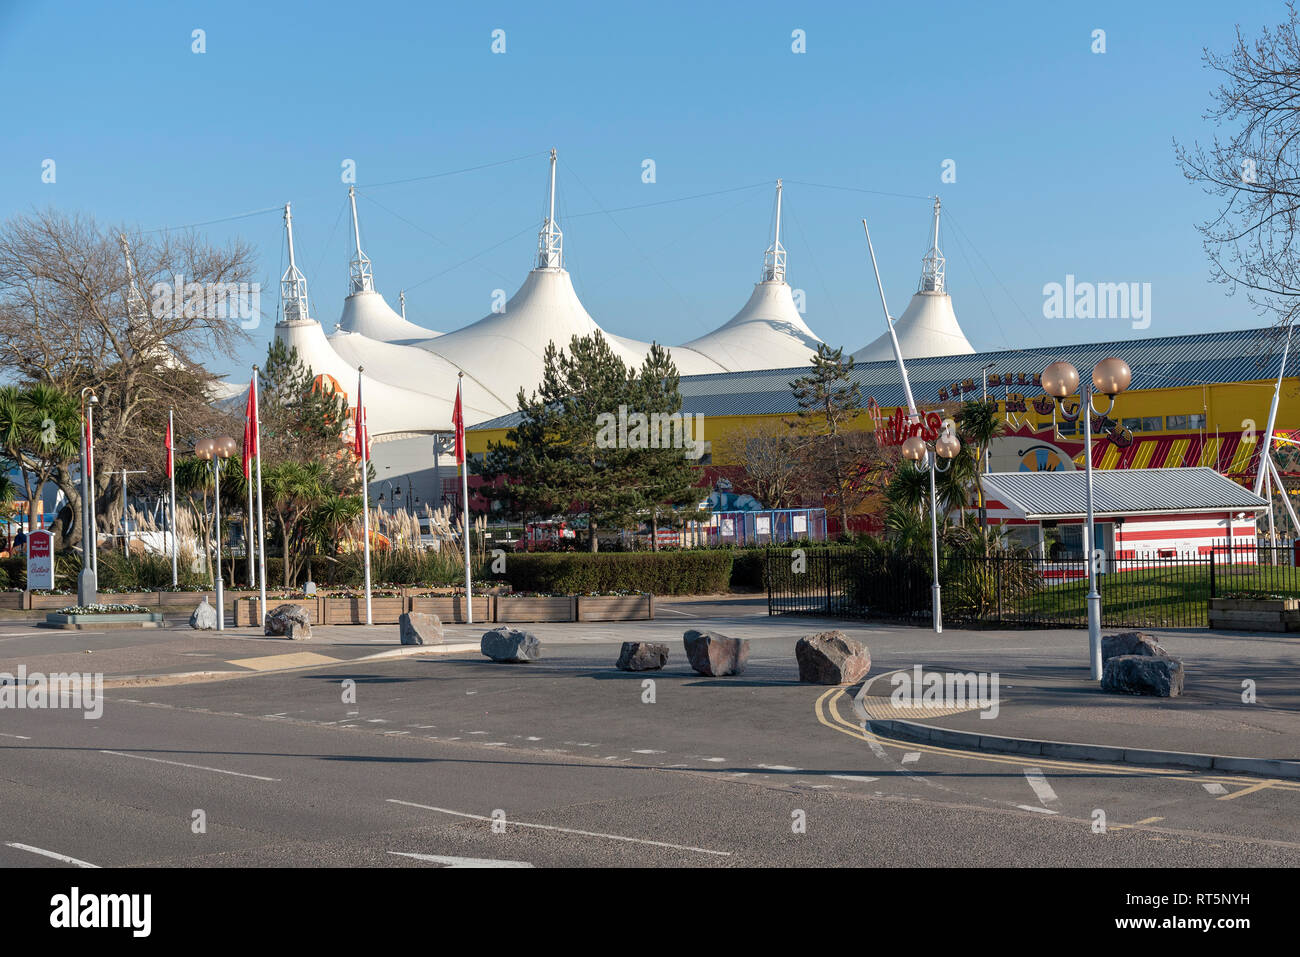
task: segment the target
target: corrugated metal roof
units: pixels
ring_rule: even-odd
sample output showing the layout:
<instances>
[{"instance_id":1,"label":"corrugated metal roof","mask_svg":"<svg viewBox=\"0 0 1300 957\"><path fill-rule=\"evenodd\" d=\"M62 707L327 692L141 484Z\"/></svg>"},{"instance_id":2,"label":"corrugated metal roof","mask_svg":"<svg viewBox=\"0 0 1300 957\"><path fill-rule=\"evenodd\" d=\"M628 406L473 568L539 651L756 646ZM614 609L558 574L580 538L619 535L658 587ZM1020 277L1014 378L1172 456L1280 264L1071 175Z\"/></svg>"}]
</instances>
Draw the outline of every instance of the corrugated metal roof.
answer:
<instances>
[{"instance_id":1,"label":"corrugated metal roof","mask_svg":"<svg viewBox=\"0 0 1300 957\"><path fill-rule=\"evenodd\" d=\"M1189 512L1238 509L1253 512L1267 508L1267 501L1209 467L1121 469L1093 472L1094 515L1118 515ZM987 498L1001 502L1030 519L1076 518L1086 514L1085 471L1058 471L987 473L983 480Z\"/></svg>"},{"instance_id":2,"label":"corrugated metal roof","mask_svg":"<svg viewBox=\"0 0 1300 957\"><path fill-rule=\"evenodd\" d=\"M919 405L939 403L941 390L966 380L974 380L975 394L981 394L982 367L993 362L997 375L1024 375L1029 382L1050 362L1063 358L1075 364L1085 382L1097 361L1115 354L1128 361L1133 373L1132 389L1146 389L1267 379L1277 376L1277 361L1272 343L1274 330L1269 328L1250 329L1155 338L978 353L967 355L909 359L907 366L914 397ZM683 376L680 381L684 411L708 416L796 414L799 410L789 382L807 372L807 365L793 368ZM896 361L856 363L851 378L859 384L864 406L869 397L886 409L906 405ZM503 429L518 424L517 412L475 425L473 429ZM1041 389L1029 384L1010 387L1031 397L1041 394Z\"/></svg>"}]
</instances>

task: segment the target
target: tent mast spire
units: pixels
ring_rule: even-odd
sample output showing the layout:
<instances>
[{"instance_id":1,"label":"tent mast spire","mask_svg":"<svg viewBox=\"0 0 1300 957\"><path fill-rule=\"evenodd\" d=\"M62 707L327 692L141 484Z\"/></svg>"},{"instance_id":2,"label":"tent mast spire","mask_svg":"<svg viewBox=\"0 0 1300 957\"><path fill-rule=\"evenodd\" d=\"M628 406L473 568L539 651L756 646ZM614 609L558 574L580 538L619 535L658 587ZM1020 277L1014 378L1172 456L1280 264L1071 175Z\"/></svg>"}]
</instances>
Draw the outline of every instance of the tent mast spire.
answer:
<instances>
[{"instance_id":1,"label":"tent mast spire","mask_svg":"<svg viewBox=\"0 0 1300 957\"><path fill-rule=\"evenodd\" d=\"M372 267L371 262L362 250L359 235L359 226L355 198L355 186L349 186L349 196L355 244L355 254L350 264L350 293L374 291Z\"/></svg>"},{"instance_id":2,"label":"tent mast spire","mask_svg":"<svg viewBox=\"0 0 1300 957\"><path fill-rule=\"evenodd\" d=\"M552 147L550 154L549 213L539 235L537 269L562 269L562 232L555 223L555 194L557 151Z\"/></svg>"},{"instance_id":3,"label":"tent mast spire","mask_svg":"<svg viewBox=\"0 0 1300 957\"><path fill-rule=\"evenodd\" d=\"M939 249L939 227L941 204L937 195L934 200L933 211L933 231L931 248L923 258L923 268L919 292L945 293L945 260Z\"/></svg>"},{"instance_id":4,"label":"tent mast spire","mask_svg":"<svg viewBox=\"0 0 1300 957\"><path fill-rule=\"evenodd\" d=\"M767 250L765 254L762 281L785 282L786 270L786 253L780 242L780 236L783 184L779 178L776 182L776 211L773 243Z\"/></svg>"},{"instance_id":5,"label":"tent mast spire","mask_svg":"<svg viewBox=\"0 0 1300 957\"><path fill-rule=\"evenodd\" d=\"M290 204L286 202L284 209L284 215L287 234L289 265L281 280L281 295L285 320L291 322L309 319L307 288L306 279L296 265L294 249L291 212Z\"/></svg>"}]
</instances>

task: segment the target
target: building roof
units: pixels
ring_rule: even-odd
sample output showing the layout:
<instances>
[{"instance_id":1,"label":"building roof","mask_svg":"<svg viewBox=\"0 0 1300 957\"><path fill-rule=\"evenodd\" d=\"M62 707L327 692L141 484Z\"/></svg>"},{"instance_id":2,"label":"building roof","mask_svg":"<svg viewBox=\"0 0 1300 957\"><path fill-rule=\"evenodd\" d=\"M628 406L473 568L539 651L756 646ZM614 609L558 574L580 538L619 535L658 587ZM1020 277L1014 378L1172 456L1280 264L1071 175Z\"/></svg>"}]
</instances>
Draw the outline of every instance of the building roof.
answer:
<instances>
[{"instance_id":1,"label":"building roof","mask_svg":"<svg viewBox=\"0 0 1300 957\"><path fill-rule=\"evenodd\" d=\"M1094 516L1113 516L1213 512L1237 510L1255 513L1268 509L1268 502L1210 467L1123 469L1093 472ZM1000 510L998 506L1020 518L1035 520L1079 518L1086 515L1086 472L1082 470L989 473L983 476L983 484L991 509Z\"/></svg>"},{"instance_id":2,"label":"building roof","mask_svg":"<svg viewBox=\"0 0 1300 957\"><path fill-rule=\"evenodd\" d=\"M921 291L914 294L905 312L894 324L895 330L904 359L909 361L920 357L969 355L976 352L959 326L950 295L940 291ZM894 360L893 344L887 329L877 339L852 354L856 361Z\"/></svg>"},{"instance_id":3,"label":"building roof","mask_svg":"<svg viewBox=\"0 0 1300 957\"><path fill-rule=\"evenodd\" d=\"M1128 360L1133 372L1132 389L1148 389L1269 379L1277 376L1277 361L1271 346L1272 328L1247 329L1166 337L999 351L908 360L907 367L916 402L924 406L940 402L940 390L951 390L954 385L969 381L968 397L981 395L981 369L991 362L1000 376L1025 377L1025 384L1010 385L1010 391L1024 393L1029 400L1042 393L1031 381L1047 364L1061 357L1075 363L1084 379L1099 360L1113 354ZM682 376L683 411L708 415L792 415L800 411L789 383L809 370L807 365L788 368ZM892 360L856 363L850 379L859 384L864 407L871 397L883 408L902 407L906 402L896 362ZM509 428L518 421L515 413L477 424L480 429ZM1002 387L989 392L1002 396Z\"/></svg>"}]
</instances>

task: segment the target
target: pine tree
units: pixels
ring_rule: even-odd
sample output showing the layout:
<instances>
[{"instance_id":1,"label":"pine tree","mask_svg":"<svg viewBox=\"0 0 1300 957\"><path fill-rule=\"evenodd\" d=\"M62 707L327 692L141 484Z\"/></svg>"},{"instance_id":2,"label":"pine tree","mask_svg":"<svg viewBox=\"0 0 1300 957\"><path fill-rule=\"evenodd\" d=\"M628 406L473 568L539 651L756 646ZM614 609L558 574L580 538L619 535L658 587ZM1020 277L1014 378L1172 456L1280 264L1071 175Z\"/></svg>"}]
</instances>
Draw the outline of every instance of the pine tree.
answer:
<instances>
[{"instance_id":1,"label":"pine tree","mask_svg":"<svg viewBox=\"0 0 1300 957\"><path fill-rule=\"evenodd\" d=\"M853 357L843 358L843 347L832 349L824 343L819 343L817 354L812 357L810 372L789 383L800 407L799 420L788 424L800 432L797 448L807 467L807 474L820 494L830 496L839 515L842 532L847 532L849 515L857 501L869 490L861 479L872 471L863 461L872 445L864 434L849 432L849 426L862 411L859 386L851 377L854 366Z\"/></svg>"}]
</instances>

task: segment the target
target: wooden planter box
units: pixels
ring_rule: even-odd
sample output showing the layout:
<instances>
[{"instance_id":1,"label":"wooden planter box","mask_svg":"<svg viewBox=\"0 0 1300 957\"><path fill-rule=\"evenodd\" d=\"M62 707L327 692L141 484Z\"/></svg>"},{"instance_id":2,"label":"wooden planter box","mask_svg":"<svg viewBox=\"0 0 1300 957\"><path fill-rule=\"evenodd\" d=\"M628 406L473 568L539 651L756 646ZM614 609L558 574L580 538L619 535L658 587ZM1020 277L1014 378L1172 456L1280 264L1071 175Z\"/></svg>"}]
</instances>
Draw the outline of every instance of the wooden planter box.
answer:
<instances>
[{"instance_id":1,"label":"wooden planter box","mask_svg":"<svg viewBox=\"0 0 1300 957\"><path fill-rule=\"evenodd\" d=\"M577 597L577 621L619 621L650 620L654 618L653 595L622 596Z\"/></svg>"},{"instance_id":2,"label":"wooden planter box","mask_svg":"<svg viewBox=\"0 0 1300 957\"><path fill-rule=\"evenodd\" d=\"M573 597L528 597L498 596L495 600L495 622L562 622L577 620L577 599Z\"/></svg>"},{"instance_id":3,"label":"wooden planter box","mask_svg":"<svg viewBox=\"0 0 1300 957\"><path fill-rule=\"evenodd\" d=\"M409 611L427 614L436 614L443 623L462 623L466 621L464 596L424 596L407 598ZM492 598L477 595L473 600L473 615L475 623L492 621Z\"/></svg>"},{"instance_id":4,"label":"wooden planter box","mask_svg":"<svg viewBox=\"0 0 1300 957\"><path fill-rule=\"evenodd\" d=\"M172 608L185 607L191 610L206 598L210 604L215 604L215 591L210 590L206 591L187 591L175 592L165 591L157 593L158 603L161 608ZM245 593L226 592L224 597L234 600Z\"/></svg>"},{"instance_id":5,"label":"wooden planter box","mask_svg":"<svg viewBox=\"0 0 1300 957\"><path fill-rule=\"evenodd\" d=\"M30 593L30 603L28 607L33 610L53 610L77 604L77 593L66 595L39 595Z\"/></svg>"},{"instance_id":6,"label":"wooden planter box","mask_svg":"<svg viewBox=\"0 0 1300 957\"><path fill-rule=\"evenodd\" d=\"M232 613L229 620L233 627L257 627L261 625L262 619L260 597L238 597L232 603ZM273 609L282 604L298 604L307 611L309 620L314 624L320 623L321 607L322 599L314 598L304 599L267 597L268 609Z\"/></svg>"},{"instance_id":7,"label":"wooden planter box","mask_svg":"<svg viewBox=\"0 0 1300 957\"><path fill-rule=\"evenodd\" d=\"M1300 631L1300 599L1224 599L1214 598L1209 603L1208 623L1211 629L1229 630L1283 632Z\"/></svg>"},{"instance_id":8,"label":"wooden planter box","mask_svg":"<svg viewBox=\"0 0 1300 957\"><path fill-rule=\"evenodd\" d=\"M321 606L319 624L365 624L365 598L361 597L327 597L315 600ZM407 599L399 597L371 597L371 619L373 624L396 624L401 614L405 611Z\"/></svg>"},{"instance_id":9,"label":"wooden planter box","mask_svg":"<svg viewBox=\"0 0 1300 957\"><path fill-rule=\"evenodd\" d=\"M25 602L26 592L0 592L0 608L12 610L21 610L26 607Z\"/></svg>"}]
</instances>

